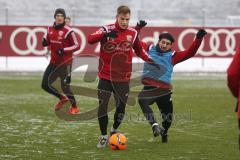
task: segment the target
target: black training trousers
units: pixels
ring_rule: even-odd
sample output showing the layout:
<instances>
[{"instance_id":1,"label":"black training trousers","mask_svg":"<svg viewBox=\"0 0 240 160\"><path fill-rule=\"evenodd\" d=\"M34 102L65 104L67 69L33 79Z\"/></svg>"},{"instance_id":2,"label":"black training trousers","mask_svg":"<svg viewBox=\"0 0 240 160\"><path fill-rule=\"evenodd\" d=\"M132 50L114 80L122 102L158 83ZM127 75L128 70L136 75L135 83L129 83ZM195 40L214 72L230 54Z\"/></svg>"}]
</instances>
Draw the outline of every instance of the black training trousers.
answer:
<instances>
[{"instance_id":1,"label":"black training trousers","mask_svg":"<svg viewBox=\"0 0 240 160\"><path fill-rule=\"evenodd\" d=\"M150 109L150 105L156 103L160 112L162 119L162 125L166 131L169 129L172 123L173 113L173 105L171 97L171 92L166 92L166 94L160 94L158 93L163 93L162 89L152 86L144 86L144 87L140 93L138 99L140 106L144 114L144 115L151 125L152 125L157 122L155 118L154 114L151 108Z\"/></svg>"},{"instance_id":2,"label":"black training trousers","mask_svg":"<svg viewBox=\"0 0 240 160\"><path fill-rule=\"evenodd\" d=\"M61 93L60 89L62 89L62 92L67 96L70 101L72 105L76 105L76 102L72 92L70 89L70 87L65 81L66 78L69 74L69 67L68 65L64 65L58 66L51 64L49 64L46 69L43 76L42 83L42 89L43 89L47 92L59 98L60 99L62 94ZM60 85L62 87L57 89L52 86L52 84L58 79L56 78L60 78Z\"/></svg>"},{"instance_id":3,"label":"black training trousers","mask_svg":"<svg viewBox=\"0 0 240 160\"><path fill-rule=\"evenodd\" d=\"M109 80L101 79L99 80L98 89L99 108L98 111L98 119L101 132L102 135L106 135L107 134L108 116L107 111L108 113L108 104L112 93L114 93L114 94L116 109L114 116L114 121L113 128L116 129L118 128L122 121L124 117L126 104L128 98L129 90L129 82L113 82Z\"/></svg>"}]
</instances>

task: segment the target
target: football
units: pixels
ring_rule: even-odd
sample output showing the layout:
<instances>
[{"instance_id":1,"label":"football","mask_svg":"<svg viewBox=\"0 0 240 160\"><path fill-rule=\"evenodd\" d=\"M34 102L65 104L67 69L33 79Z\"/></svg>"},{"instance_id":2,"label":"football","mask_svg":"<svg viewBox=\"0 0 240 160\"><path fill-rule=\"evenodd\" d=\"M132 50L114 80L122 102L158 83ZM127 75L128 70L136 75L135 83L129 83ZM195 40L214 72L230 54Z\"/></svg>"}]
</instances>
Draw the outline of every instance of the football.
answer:
<instances>
[{"instance_id":1,"label":"football","mask_svg":"<svg viewBox=\"0 0 240 160\"><path fill-rule=\"evenodd\" d=\"M112 135L109 139L109 145L112 150L124 150L126 147L127 138L122 134L120 133L116 133Z\"/></svg>"}]
</instances>

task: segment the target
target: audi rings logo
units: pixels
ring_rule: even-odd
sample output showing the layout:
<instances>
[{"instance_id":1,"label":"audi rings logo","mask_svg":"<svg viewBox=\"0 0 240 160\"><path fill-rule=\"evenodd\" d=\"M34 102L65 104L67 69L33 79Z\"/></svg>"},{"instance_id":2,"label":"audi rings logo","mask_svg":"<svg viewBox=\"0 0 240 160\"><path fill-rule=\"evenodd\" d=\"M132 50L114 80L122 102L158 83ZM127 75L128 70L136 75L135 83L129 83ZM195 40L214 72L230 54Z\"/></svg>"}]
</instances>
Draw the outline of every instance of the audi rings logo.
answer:
<instances>
[{"instance_id":1,"label":"audi rings logo","mask_svg":"<svg viewBox=\"0 0 240 160\"><path fill-rule=\"evenodd\" d=\"M14 52L20 55L27 55L31 54L38 55L43 55L47 53L47 49L46 47L40 50L37 49L37 44L42 42L38 42L37 33L43 33L45 36L47 32L47 29L43 27L37 27L32 29L27 27L20 27L18 28L12 32L10 39L10 45ZM26 49L21 49L16 46L15 41L16 36L21 33L25 33L23 32L27 33L26 40ZM77 51L73 54L78 54L82 52L86 45L86 39L84 34L81 30L74 28L74 32L80 37L81 41L81 46L80 50Z\"/></svg>"},{"instance_id":2,"label":"audi rings logo","mask_svg":"<svg viewBox=\"0 0 240 160\"><path fill-rule=\"evenodd\" d=\"M37 39L36 33L39 32L44 32L42 33L46 34L46 29L41 27L37 27L33 29L32 29L25 27L20 27L13 31L13 32L10 38L10 44L13 51L20 55L27 55L31 53L37 55L42 55L46 53L47 52L47 48L45 48L42 50L37 50L36 47L38 42ZM25 50L20 49L16 46L15 42L15 38L20 32L25 32L27 33L26 42L27 49Z\"/></svg>"},{"instance_id":3,"label":"audi rings logo","mask_svg":"<svg viewBox=\"0 0 240 160\"><path fill-rule=\"evenodd\" d=\"M209 44L208 44L210 49L208 51L204 50L204 47L206 44L203 39L202 45L199 47L198 52L200 54L203 56L209 56L215 54L219 56L222 56L233 55L237 44L236 43L236 37L235 39L236 34L240 34L240 29L229 30L225 29L220 29L214 30L210 29L206 29L206 30L210 36L209 40ZM196 34L198 30L196 29L187 29L183 31L182 31L178 38L178 45L180 50L185 50L183 43L184 37L188 35L189 34ZM221 45L225 45L226 50L220 50L221 46ZM221 40L220 35L221 34L225 34L225 39L222 38Z\"/></svg>"}]
</instances>

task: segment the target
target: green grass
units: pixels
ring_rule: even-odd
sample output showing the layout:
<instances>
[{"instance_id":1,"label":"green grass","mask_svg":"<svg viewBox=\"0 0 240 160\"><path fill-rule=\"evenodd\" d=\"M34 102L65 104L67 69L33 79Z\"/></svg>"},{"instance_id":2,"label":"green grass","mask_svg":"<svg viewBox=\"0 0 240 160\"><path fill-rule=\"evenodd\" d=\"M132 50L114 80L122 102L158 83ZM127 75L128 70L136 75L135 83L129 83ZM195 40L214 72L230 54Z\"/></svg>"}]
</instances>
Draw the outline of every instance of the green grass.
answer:
<instances>
[{"instance_id":1,"label":"green grass","mask_svg":"<svg viewBox=\"0 0 240 160\"><path fill-rule=\"evenodd\" d=\"M169 133L169 144L162 144L159 138L153 140L151 129L147 122L145 121L138 105L127 107L127 114L119 130L128 137L128 145L126 150L122 151L113 151L108 148L100 149L96 148L99 132L97 119L86 121L69 122L58 119L53 110L55 104L58 100L40 89L41 76L0 76L0 160L14 159L33 160L39 159L50 160L54 159L61 160L75 159L86 160L131 160L135 159L140 160L198 160L227 160L237 160L240 156L237 143L238 133L236 118L234 111L236 100L232 97L227 88L225 79L221 77L175 77L173 82L174 88L174 92L173 96L175 119ZM82 112L97 107L97 100L92 99L85 97L77 96L77 100ZM74 84L95 88L98 84L94 83L84 84L78 77L74 77ZM109 129L112 122L112 117L113 113L111 111L110 118ZM157 108L154 104L153 108L157 114Z\"/></svg>"}]
</instances>

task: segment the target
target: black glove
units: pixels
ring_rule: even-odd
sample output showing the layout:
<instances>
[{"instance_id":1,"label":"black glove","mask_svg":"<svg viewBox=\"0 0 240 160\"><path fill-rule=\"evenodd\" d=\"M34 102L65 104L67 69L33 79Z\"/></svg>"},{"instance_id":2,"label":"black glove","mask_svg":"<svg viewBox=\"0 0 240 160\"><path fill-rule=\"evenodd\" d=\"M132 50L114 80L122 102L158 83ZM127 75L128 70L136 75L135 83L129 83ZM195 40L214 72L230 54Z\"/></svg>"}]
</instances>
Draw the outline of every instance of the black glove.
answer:
<instances>
[{"instance_id":1,"label":"black glove","mask_svg":"<svg viewBox=\"0 0 240 160\"><path fill-rule=\"evenodd\" d=\"M117 35L117 31L113 30L110 30L112 31L105 33L104 37L106 38L110 37L111 38L115 38L119 35Z\"/></svg>"},{"instance_id":2,"label":"black glove","mask_svg":"<svg viewBox=\"0 0 240 160\"><path fill-rule=\"evenodd\" d=\"M201 29L197 32L196 37L197 39L201 39L208 33L203 29Z\"/></svg>"},{"instance_id":3,"label":"black glove","mask_svg":"<svg viewBox=\"0 0 240 160\"><path fill-rule=\"evenodd\" d=\"M58 48L60 49L57 49L57 53L60 57L61 56L64 54L64 50L62 48Z\"/></svg>"},{"instance_id":4,"label":"black glove","mask_svg":"<svg viewBox=\"0 0 240 160\"><path fill-rule=\"evenodd\" d=\"M42 42L42 46L45 47L49 45L45 37L44 39L43 37Z\"/></svg>"},{"instance_id":5,"label":"black glove","mask_svg":"<svg viewBox=\"0 0 240 160\"><path fill-rule=\"evenodd\" d=\"M147 24L148 23L144 20L139 20L139 22L137 24L138 27L142 28L146 26Z\"/></svg>"}]
</instances>

